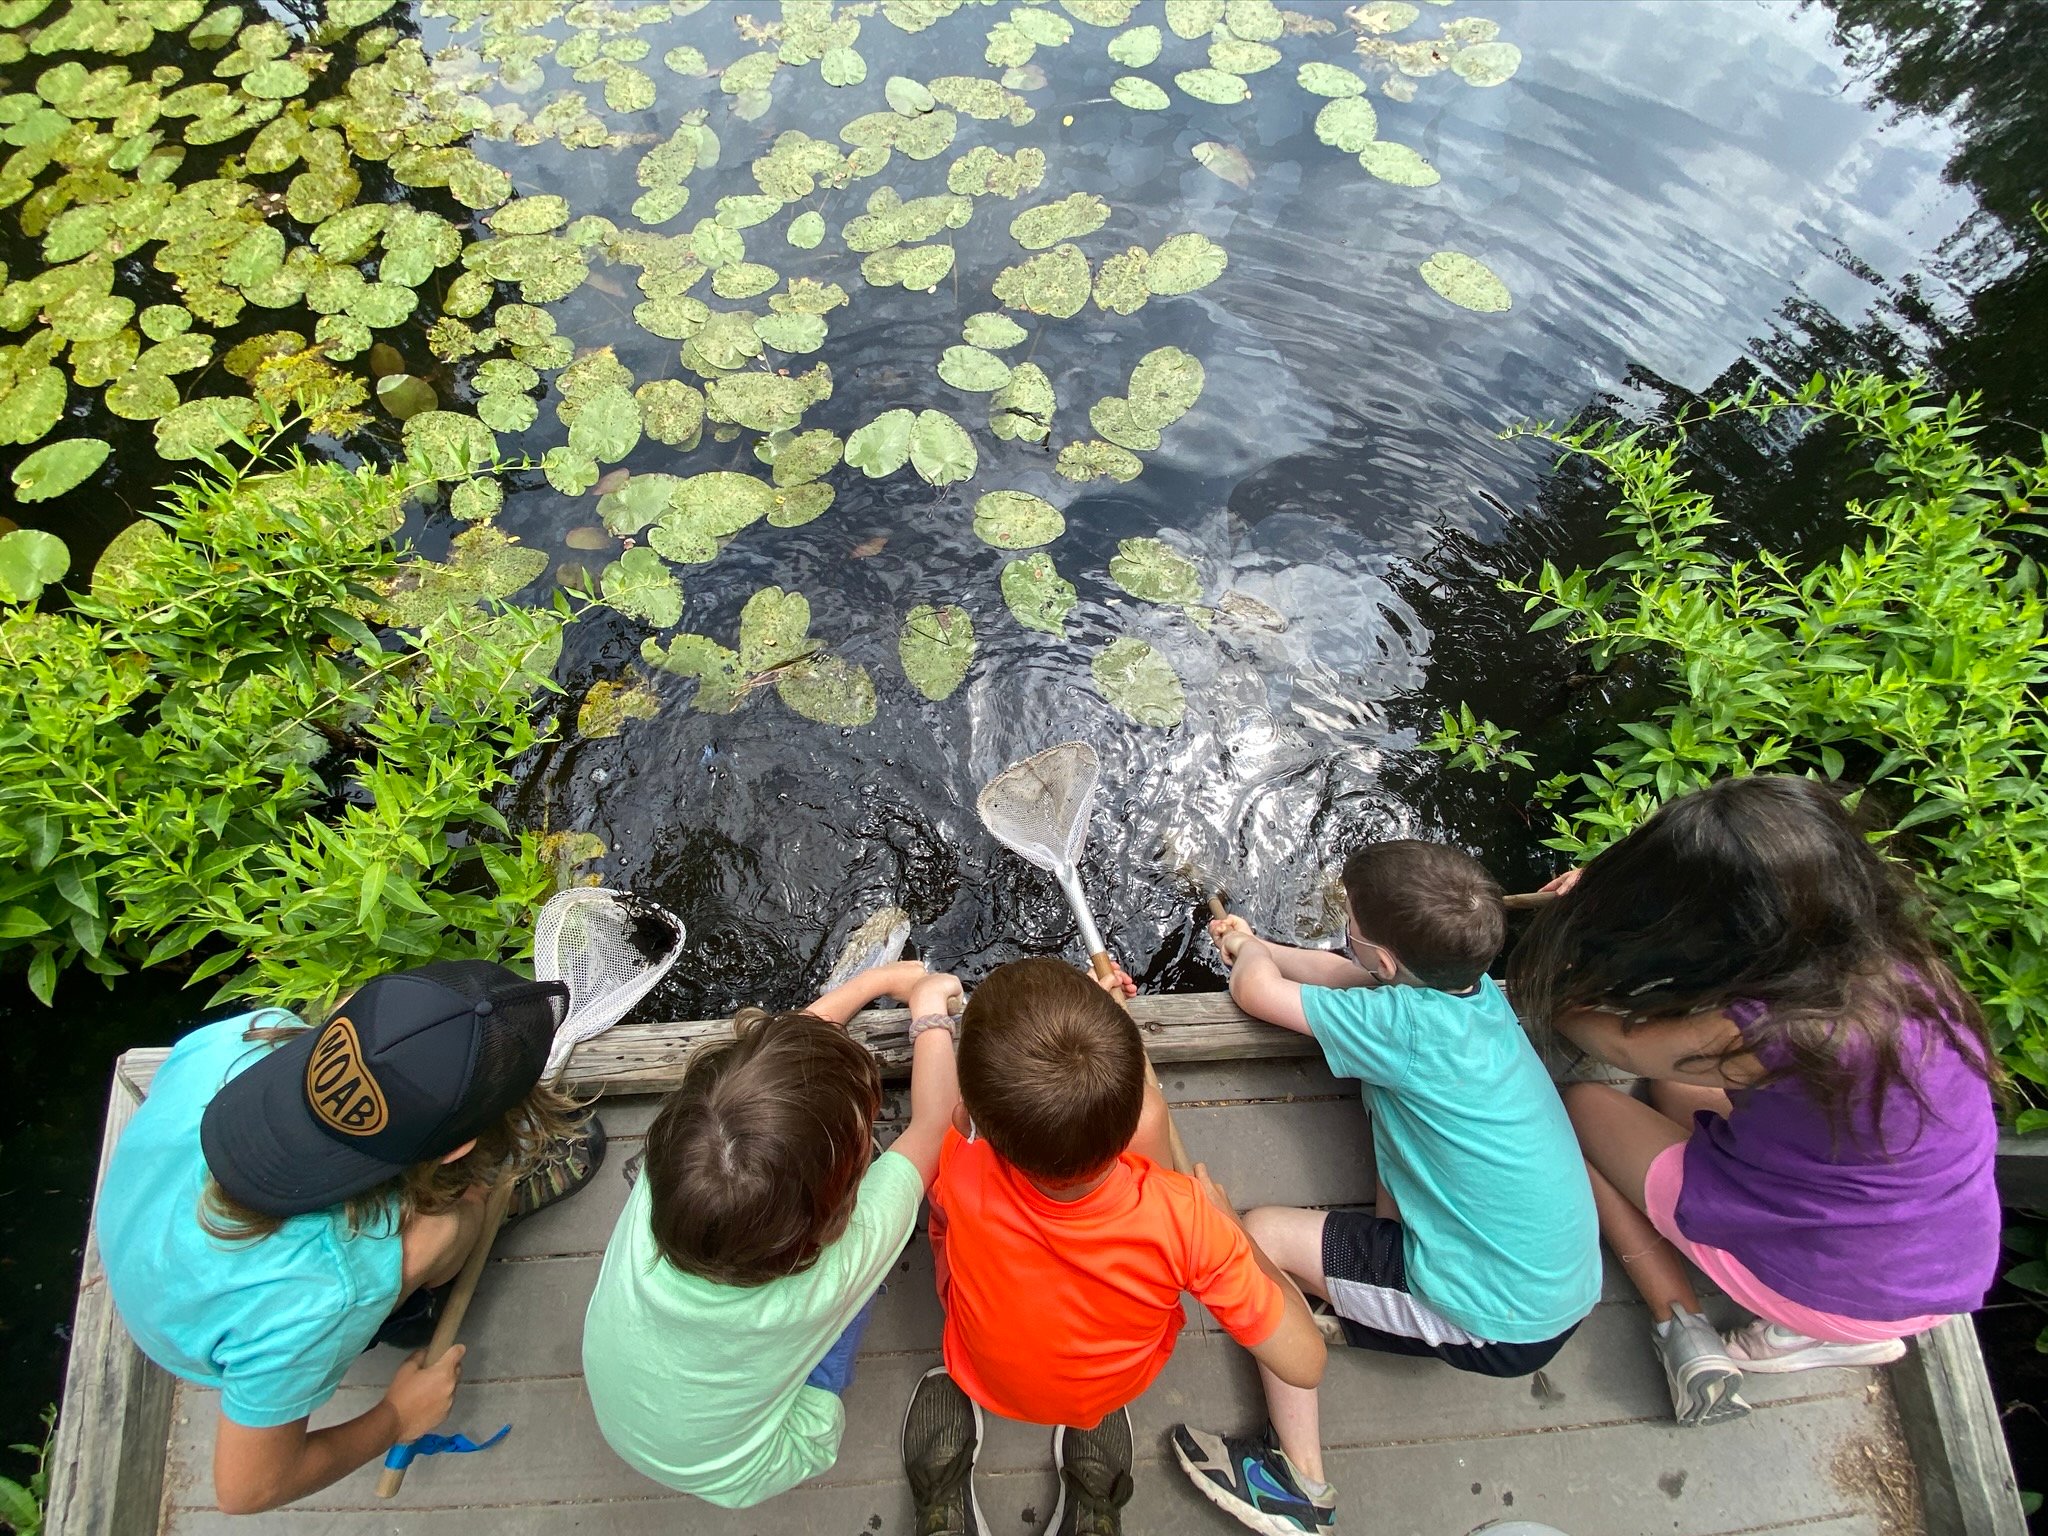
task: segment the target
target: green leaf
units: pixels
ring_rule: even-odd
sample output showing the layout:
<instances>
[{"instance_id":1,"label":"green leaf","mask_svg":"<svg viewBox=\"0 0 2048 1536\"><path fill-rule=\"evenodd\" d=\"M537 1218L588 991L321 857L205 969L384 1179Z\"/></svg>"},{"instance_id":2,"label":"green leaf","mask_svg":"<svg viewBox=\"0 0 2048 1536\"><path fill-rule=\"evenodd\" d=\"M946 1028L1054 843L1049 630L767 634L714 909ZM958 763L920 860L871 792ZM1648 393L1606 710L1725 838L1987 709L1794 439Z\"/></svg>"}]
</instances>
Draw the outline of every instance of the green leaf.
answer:
<instances>
[{"instance_id":1,"label":"green leaf","mask_svg":"<svg viewBox=\"0 0 2048 1536\"><path fill-rule=\"evenodd\" d=\"M70 568L69 550L58 536L41 530L15 529L0 536L0 601L26 603L35 601L46 587L62 579Z\"/></svg>"},{"instance_id":2,"label":"green leaf","mask_svg":"<svg viewBox=\"0 0 2048 1536\"><path fill-rule=\"evenodd\" d=\"M1201 600L1201 577L1194 563L1162 541L1154 538L1135 538L1122 540L1109 566L1109 577L1134 597L1154 603L1185 605Z\"/></svg>"},{"instance_id":3,"label":"green leaf","mask_svg":"<svg viewBox=\"0 0 2048 1536\"><path fill-rule=\"evenodd\" d=\"M991 432L1001 441L1020 440L1043 443L1048 438L1056 405L1055 394L1049 378L1038 365L1026 361L1013 368L1007 381L991 400L989 422Z\"/></svg>"},{"instance_id":4,"label":"green leaf","mask_svg":"<svg viewBox=\"0 0 2048 1536\"><path fill-rule=\"evenodd\" d=\"M1020 344L1028 339L1030 333L1006 315L996 311L986 311L969 316L963 327L963 339L971 346L987 350L1001 350Z\"/></svg>"},{"instance_id":5,"label":"green leaf","mask_svg":"<svg viewBox=\"0 0 2048 1536\"><path fill-rule=\"evenodd\" d=\"M1058 473L1068 479L1082 482L1102 477L1121 483L1135 479L1142 470L1142 462L1127 449L1101 441L1082 441L1068 444L1061 449L1055 466Z\"/></svg>"},{"instance_id":6,"label":"green leaf","mask_svg":"<svg viewBox=\"0 0 2048 1536\"><path fill-rule=\"evenodd\" d=\"M929 409L918 412L909 439L910 460L917 473L930 484L941 486L970 478L975 472L978 461L976 450L967 432L947 414Z\"/></svg>"},{"instance_id":7,"label":"green leaf","mask_svg":"<svg viewBox=\"0 0 2048 1536\"><path fill-rule=\"evenodd\" d=\"M1321 142L1348 153L1356 154L1377 138L1377 114L1371 103L1360 96L1348 96L1330 100L1319 110L1314 122L1314 131Z\"/></svg>"},{"instance_id":8,"label":"green leaf","mask_svg":"<svg viewBox=\"0 0 2048 1536\"><path fill-rule=\"evenodd\" d=\"M1128 30L1111 39L1107 46L1109 57L1118 64L1130 69L1141 68L1155 61L1162 50L1163 40L1159 28L1152 25L1143 25Z\"/></svg>"},{"instance_id":9,"label":"green leaf","mask_svg":"<svg viewBox=\"0 0 2048 1536\"><path fill-rule=\"evenodd\" d=\"M1169 728L1182 722L1185 711L1185 696L1181 681L1171 664L1151 646L1128 635L1115 641L1091 661L1091 672L1105 699L1129 718L1144 726Z\"/></svg>"},{"instance_id":10,"label":"green leaf","mask_svg":"<svg viewBox=\"0 0 2048 1536\"><path fill-rule=\"evenodd\" d=\"M601 464L618 462L626 457L641 440L642 427L639 403L627 389L621 386L613 386L599 391L583 401L570 430L568 445L572 452L589 456Z\"/></svg>"},{"instance_id":11,"label":"green leaf","mask_svg":"<svg viewBox=\"0 0 2048 1536\"><path fill-rule=\"evenodd\" d=\"M606 566L599 579L603 600L620 614L664 629L680 621L684 595L675 577L654 549L643 546L625 551L620 558Z\"/></svg>"},{"instance_id":12,"label":"green leaf","mask_svg":"<svg viewBox=\"0 0 2048 1536\"><path fill-rule=\"evenodd\" d=\"M1202 141L1193 146L1192 154L1199 163L1218 177L1243 189L1249 189L1253 179L1253 172L1248 159L1242 151L1233 146L1214 141Z\"/></svg>"},{"instance_id":13,"label":"green leaf","mask_svg":"<svg viewBox=\"0 0 2048 1536\"><path fill-rule=\"evenodd\" d=\"M974 507L974 532L984 542L996 548L1008 550L1026 549L1050 543L1065 532L1066 522L1060 511L1041 498L1026 492L1014 490L995 490L981 496Z\"/></svg>"},{"instance_id":14,"label":"green leaf","mask_svg":"<svg viewBox=\"0 0 2048 1536\"><path fill-rule=\"evenodd\" d=\"M1162 111L1171 106L1171 96L1155 82L1140 76L1121 76L1111 83L1110 90L1111 97L1120 104L1133 110L1146 111Z\"/></svg>"},{"instance_id":15,"label":"green leaf","mask_svg":"<svg viewBox=\"0 0 2048 1536\"><path fill-rule=\"evenodd\" d=\"M739 622L739 657L745 672L758 675L807 657L817 648L808 636L811 613L808 600L800 593L772 586L757 590L744 605Z\"/></svg>"},{"instance_id":16,"label":"green leaf","mask_svg":"<svg viewBox=\"0 0 2048 1536\"><path fill-rule=\"evenodd\" d=\"M1483 313L1504 312L1511 308L1511 297L1505 284L1485 265L1467 254L1447 250L1437 252L1420 265L1419 270L1426 283L1443 298L1464 308Z\"/></svg>"},{"instance_id":17,"label":"green leaf","mask_svg":"<svg viewBox=\"0 0 2048 1536\"><path fill-rule=\"evenodd\" d=\"M975 639L971 618L960 606L920 604L912 609L905 619L898 643L899 658L906 677L929 701L940 702L951 696L963 680L974 655Z\"/></svg>"},{"instance_id":18,"label":"green leaf","mask_svg":"<svg viewBox=\"0 0 2048 1536\"><path fill-rule=\"evenodd\" d=\"M1000 389L1007 382L1012 367L991 353L974 346L958 345L946 348L938 365L938 373L942 380L958 389L970 392L988 392Z\"/></svg>"},{"instance_id":19,"label":"green leaf","mask_svg":"<svg viewBox=\"0 0 2048 1536\"><path fill-rule=\"evenodd\" d=\"M877 700L873 682L866 669L827 655L802 662L777 675L776 692L786 706L809 720L849 728L867 725L876 717Z\"/></svg>"},{"instance_id":20,"label":"green leaf","mask_svg":"<svg viewBox=\"0 0 2048 1536\"><path fill-rule=\"evenodd\" d=\"M815 211L808 211L793 219L786 232L786 240L793 247L806 250L816 248L823 240L826 228L822 214Z\"/></svg>"},{"instance_id":21,"label":"green leaf","mask_svg":"<svg viewBox=\"0 0 2048 1536\"><path fill-rule=\"evenodd\" d=\"M1088 262L1079 248L1068 243L1000 272L993 283L993 293L1005 306L1064 319L1078 313L1089 297L1091 282Z\"/></svg>"},{"instance_id":22,"label":"green leaf","mask_svg":"<svg viewBox=\"0 0 2048 1536\"><path fill-rule=\"evenodd\" d=\"M652 636L642 641L641 659L667 671L699 681L692 706L703 713L730 713L741 701L747 680L736 653L700 635L680 634L673 636L665 650Z\"/></svg>"},{"instance_id":23,"label":"green leaf","mask_svg":"<svg viewBox=\"0 0 2048 1536\"><path fill-rule=\"evenodd\" d=\"M584 739L607 739L620 735L628 721L656 719L661 711L658 697L640 676L630 672L618 680L601 679L592 684L578 708L575 725L578 736Z\"/></svg>"},{"instance_id":24,"label":"green leaf","mask_svg":"<svg viewBox=\"0 0 2048 1536\"><path fill-rule=\"evenodd\" d=\"M1209 46L1209 61L1213 70L1229 74L1242 75L1260 72L1280 62L1282 56L1281 51L1264 43L1247 41L1239 38L1218 36Z\"/></svg>"},{"instance_id":25,"label":"green leaf","mask_svg":"<svg viewBox=\"0 0 2048 1536\"><path fill-rule=\"evenodd\" d=\"M932 92L924 84L903 76L892 76L885 85L884 95L891 109L902 116L913 118L932 112L938 103Z\"/></svg>"},{"instance_id":26,"label":"green leaf","mask_svg":"<svg viewBox=\"0 0 2048 1536\"><path fill-rule=\"evenodd\" d=\"M848 87L861 84L867 77L867 66L861 55L854 48L841 46L828 49L819 60L821 78L828 85L835 87Z\"/></svg>"},{"instance_id":27,"label":"green leaf","mask_svg":"<svg viewBox=\"0 0 2048 1536\"><path fill-rule=\"evenodd\" d=\"M828 473L841 461L844 446L838 436L828 430L818 429L799 434L778 446L772 460L772 477L777 486L788 487L816 480Z\"/></svg>"},{"instance_id":28,"label":"green leaf","mask_svg":"<svg viewBox=\"0 0 2048 1536\"><path fill-rule=\"evenodd\" d=\"M1041 551L1008 563L1004 568L1000 580L1002 594L1013 616L1024 626L1064 637L1064 621L1076 602L1075 587L1059 575L1049 556Z\"/></svg>"},{"instance_id":29,"label":"green leaf","mask_svg":"<svg viewBox=\"0 0 2048 1536\"><path fill-rule=\"evenodd\" d=\"M871 478L880 478L899 470L909 460L913 430L917 424L917 416L910 409L891 409L855 431L847 438L844 461Z\"/></svg>"},{"instance_id":30,"label":"green leaf","mask_svg":"<svg viewBox=\"0 0 2048 1536\"><path fill-rule=\"evenodd\" d=\"M406 454L436 478L452 478L494 465L499 455L497 440L489 428L473 417L441 409L419 413L404 422L403 437Z\"/></svg>"},{"instance_id":31,"label":"green leaf","mask_svg":"<svg viewBox=\"0 0 2048 1536\"><path fill-rule=\"evenodd\" d=\"M1190 409L1202 392L1206 374L1198 359L1176 347L1164 347L1145 354L1131 374L1128 397L1132 418L1142 426L1158 430L1174 423Z\"/></svg>"},{"instance_id":32,"label":"green leaf","mask_svg":"<svg viewBox=\"0 0 2048 1536\"><path fill-rule=\"evenodd\" d=\"M1424 187L1437 184L1441 178L1433 166L1410 146L1383 140L1365 145L1358 155L1361 166L1378 179L1397 185L1412 187Z\"/></svg>"},{"instance_id":33,"label":"green leaf","mask_svg":"<svg viewBox=\"0 0 2048 1536\"><path fill-rule=\"evenodd\" d=\"M1460 50L1451 57L1450 69L1468 84L1477 87L1490 87L1499 85L1514 75L1521 64L1521 50L1512 43L1488 42Z\"/></svg>"},{"instance_id":34,"label":"green leaf","mask_svg":"<svg viewBox=\"0 0 2048 1536\"><path fill-rule=\"evenodd\" d=\"M1010 226L1011 236L1028 249L1038 250L1094 232L1107 222L1111 214L1110 206L1098 196L1076 192L1058 201L1026 210L1015 217Z\"/></svg>"},{"instance_id":35,"label":"green leaf","mask_svg":"<svg viewBox=\"0 0 2048 1536\"><path fill-rule=\"evenodd\" d=\"M1250 87L1240 75L1212 68L1198 68L1179 72L1175 77L1175 84L1188 96L1210 104L1229 105L1248 100L1251 95Z\"/></svg>"},{"instance_id":36,"label":"green leaf","mask_svg":"<svg viewBox=\"0 0 2048 1536\"><path fill-rule=\"evenodd\" d=\"M1150 253L1145 270L1146 284L1154 296L1174 296L1198 290L1216 279L1228 266L1227 252L1203 235L1191 232L1170 236Z\"/></svg>"},{"instance_id":37,"label":"green leaf","mask_svg":"<svg viewBox=\"0 0 2048 1536\"><path fill-rule=\"evenodd\" d=\"M544 234L559 229L569 221L572 211L566 199L553 193L515 198L499 207L484 219L495 234L502 236Z\"/></svg>"},{"instance_id":38,"label":"green leaf","mask_svg":"<svg viewBox=\"0 0 2048 1536\"><path fill-rule=\"evenodd\" d=\"M1366 82L1350 69L1320 61L1302 63L1297 72L1297 82L1301 89L1313 94L1330 98L1358 97L1367 90Z\"/></svg>"},{"instance_id":39,"label":"green leaf","mask_svg":"<svg viewBox=\"0 0 2048 1536\"><path fill-rule=\"evenodd\" d=\"M25 457L11 472L18 502L28 503L52 499L77 487L97 471L112 451L110 443L98 438L75 438L46 444Z\"/></svg>"}]
</instances>

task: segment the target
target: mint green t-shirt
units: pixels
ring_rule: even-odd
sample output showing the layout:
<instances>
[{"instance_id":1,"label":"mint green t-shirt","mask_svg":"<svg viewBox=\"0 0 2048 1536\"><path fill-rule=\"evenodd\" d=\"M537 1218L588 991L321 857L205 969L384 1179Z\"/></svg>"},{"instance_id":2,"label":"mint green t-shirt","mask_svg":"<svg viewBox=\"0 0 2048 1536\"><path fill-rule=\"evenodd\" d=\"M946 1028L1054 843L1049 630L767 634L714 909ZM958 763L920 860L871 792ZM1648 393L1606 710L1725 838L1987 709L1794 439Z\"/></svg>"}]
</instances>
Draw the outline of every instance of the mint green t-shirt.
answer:
<instances>
[{"instance_id":1,"label":"mint green t-shirt","mask_svg":"<svg viewBox=\"0 0 2048 1536\"><path fill-rule=\"evenodd\" d=\"M1398 1204L1411 1293L1470 1334L1493 1343L1533 1343L1551 1339L1588 1314L1599 1298L1601 1278L1595 1210L1583 1161L1560 1098L1508 1002L1490 977L1465 996L1416 986L1302 989L1303 1012L1334 1073L1363 1081L1379 1175Z\"/></svg>"},{"instance_id":2,"label":"mint green t-shirt","mask_svg":"<svg viewBox=\"0 0 2048 1536\"><path fill-rule=\"evenodd\" d=\"M221 1410L232 1422L257 1429L293 1423L326 1401L402 1295L403 1243L393 1220L352 1232L341 1210L290 1217L272 1234L247 1241L222 1241L201 1226L201 1201L208 1175L199 1137L202 1112L221 1087L271 1048L242 1039L252 1024L295 1024L293 1015L242 1015L201 1027L177 1042L116 1146L95 1205L95 1228L110 1291L119 1317L144 1354L175 1375L221 1392Z\"/></svg>"},{"instance_id":3,"label":"mint green t-shirt","mask_svg":"<svg viewBox=\"0 0 2048 1536\"><path fill-rule=\"evenodd\" d=\"M648 1179L638 1180L613 1231L585 1319L583 1369L599 1427L614 1451L644 1475L725 1508L750 1507L832 1466L845 1423L838 1396L804 1382L881 1283L911 1235L925 1186L907 1158L885 1151L864 1175L848 1226L808 1270L755 1287L725 1285L680 1271L663 1258L651 1232Z\"/></svg>"}]
</instances>

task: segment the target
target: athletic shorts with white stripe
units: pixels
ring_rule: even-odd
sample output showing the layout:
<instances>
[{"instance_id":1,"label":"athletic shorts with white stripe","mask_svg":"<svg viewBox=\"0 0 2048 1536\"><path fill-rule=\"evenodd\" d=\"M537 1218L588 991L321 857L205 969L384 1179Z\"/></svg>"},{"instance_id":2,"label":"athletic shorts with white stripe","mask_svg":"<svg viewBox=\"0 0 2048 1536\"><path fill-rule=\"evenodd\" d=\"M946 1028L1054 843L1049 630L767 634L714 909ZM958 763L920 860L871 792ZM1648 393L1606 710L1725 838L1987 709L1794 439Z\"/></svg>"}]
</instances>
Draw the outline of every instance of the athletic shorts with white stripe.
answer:
<instances>
[{"instance_id":1,"label":"athletic shorts with white stripe","mask_svg":"<svg viewBox=\"0 0 2048 1536\"><path fill-rule=\"evenodd\" d=\"M1407 1355L1436 1357L1464 1371L1499 1377L1525 1376L1547 1365L1575 1330L1576 1324L1551 1339L1534 1343L1498 1343L1477 1338L1432 1309L1407 1289L1403 1229L1400 1223L1363 1212L1335 1211L1328 1215L1322 1233L1322 1267L1331 1302L1351 1346Z\"/></svg>"}]
</instances>

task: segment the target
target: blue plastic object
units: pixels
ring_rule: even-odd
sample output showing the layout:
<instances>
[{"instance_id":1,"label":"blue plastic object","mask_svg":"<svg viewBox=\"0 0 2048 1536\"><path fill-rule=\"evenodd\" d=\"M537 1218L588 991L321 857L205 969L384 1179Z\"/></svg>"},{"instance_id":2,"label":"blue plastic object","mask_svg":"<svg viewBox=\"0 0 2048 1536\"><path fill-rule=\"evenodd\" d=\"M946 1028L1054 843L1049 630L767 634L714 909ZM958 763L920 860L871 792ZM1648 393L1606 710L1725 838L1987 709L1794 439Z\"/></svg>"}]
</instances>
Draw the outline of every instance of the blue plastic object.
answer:
<instances>
[{"instance_id":1,"label":"blue plastic object","mask_svg":"<svg viewBox=\"0 0 2048 1536\"><path fill-rule=\"evenodd\" d=\"M426 1434L413 1441L394 1444L387 1453L383 1466L390 1470L404 1470L416 1457L450 1453L466 1453L486 1450L496 1445L508 1435L512 1426L508 1423L483 1443L476 1443L463 1434L448 1435Z\"/></svg>"}]
</instances>

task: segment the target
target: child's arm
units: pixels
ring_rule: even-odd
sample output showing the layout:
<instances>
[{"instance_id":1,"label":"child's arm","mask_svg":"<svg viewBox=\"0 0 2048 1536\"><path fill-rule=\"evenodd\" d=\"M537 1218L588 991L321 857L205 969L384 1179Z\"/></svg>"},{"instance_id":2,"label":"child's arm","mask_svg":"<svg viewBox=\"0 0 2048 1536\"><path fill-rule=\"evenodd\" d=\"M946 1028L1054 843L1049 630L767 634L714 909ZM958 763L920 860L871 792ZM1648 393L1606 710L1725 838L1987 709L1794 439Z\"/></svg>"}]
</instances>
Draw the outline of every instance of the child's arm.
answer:
<instances>
[{"instance_id":1,"label":"child's arm","mask_svg":"<svg viewBox=\"0 0 2048 1536\"><path fill-rule=\"evenodd\" d=\"M1281 1321L1263 1342L1249 1349L1256 1360L1288 1385L1306 1389L1318 1387L1324 1373L1328 1350L1298 1286L1275 1264L1248 1232L1244 1235L1259 1269L1282 1290L1285 1303ZM1211 1204L1234 1226L1243 1231L1242 1223L1222 1187L1211 1180L1204 1164L1197 1164L1193 1175Z\"/></svg>"},{"instance_id":2,"label":"child's arm","mask_svg":"<svg viewBox=\"0 0 2048 1536\"><path fill-rule=\"evenodd\" d=\"M842 1025L883 995L907 1000L910 991L928 972L921 961L899 961L890 965L875 967L861 972L817 999L803 1011Z\"/></svg>"},{"instance_id":3,"label":"child's arm","mask_svg":"<svg viewBox=\"0 0 2048 1536\"><path fill-rule=\"evenodd\" d=\"M941 1148L959 1099L954 1037L950 1026L926 1027L913 1042L910 1124L888 1150L904 1156L915 1166L928 1189L936 1176ZM947 973L927 973L911 986L908 999L913 1022L935 1015L948 1018L963 994L959 979Z\"/></svg>"},{"instance_id":4,"label":"child's arm","mask_svg":"<svg viewBox=\"0 0 2048 1536\"><path fill-rule=\"evenodd\" d=\"M1295 982L1332 988L1341 988L1372 984L1374 979L1354 962L1344 950L1323 950L1281 945L1267 939L1258 940L1266 949L1284 977ZM1242 917L1232 915L1209 923L1209 931L1227 965L1234 965L1242 944L1257 937Z\"/></svg>"},{"instance_id":5,"label":"child's arm","mask_svg":"<svg viewBox=\"0 0 2048 1536\"><path fill-rule=\"evenodd\" d=\"M1311 1033L1302 1001L1302 982L1287 978L1265 941L1250 939L1240 943L1230 977L1229 992L1238 1006L1250 1015L1302 1034Z\"/></svg>"}]
</instances>

